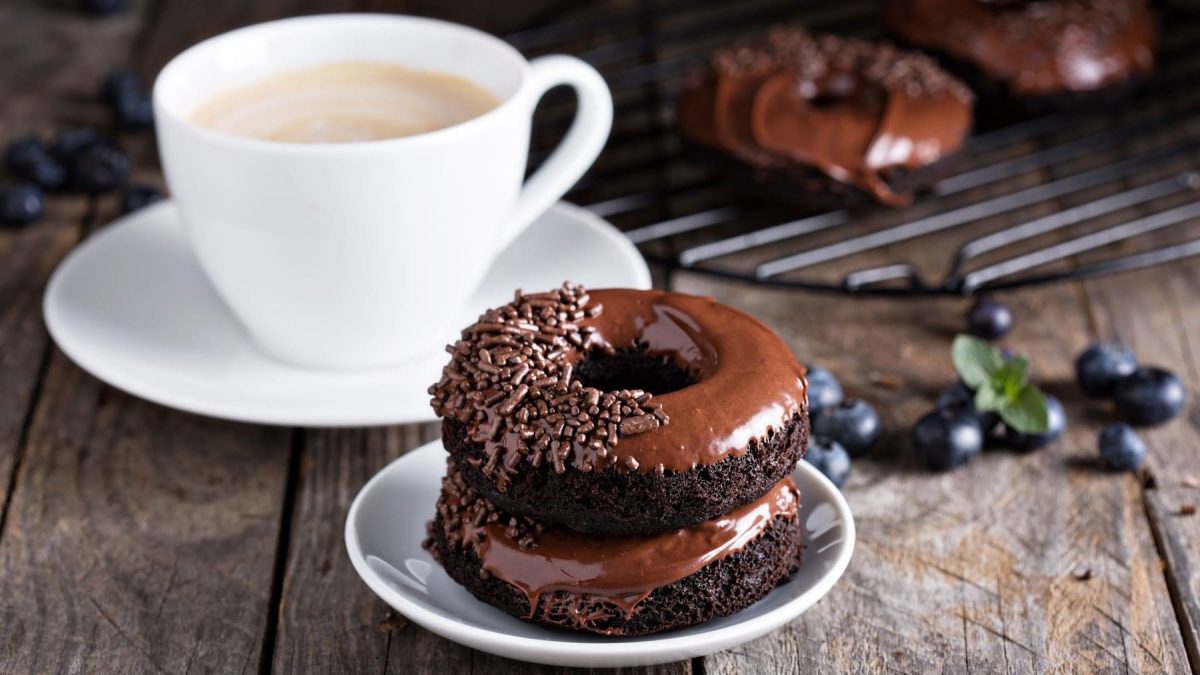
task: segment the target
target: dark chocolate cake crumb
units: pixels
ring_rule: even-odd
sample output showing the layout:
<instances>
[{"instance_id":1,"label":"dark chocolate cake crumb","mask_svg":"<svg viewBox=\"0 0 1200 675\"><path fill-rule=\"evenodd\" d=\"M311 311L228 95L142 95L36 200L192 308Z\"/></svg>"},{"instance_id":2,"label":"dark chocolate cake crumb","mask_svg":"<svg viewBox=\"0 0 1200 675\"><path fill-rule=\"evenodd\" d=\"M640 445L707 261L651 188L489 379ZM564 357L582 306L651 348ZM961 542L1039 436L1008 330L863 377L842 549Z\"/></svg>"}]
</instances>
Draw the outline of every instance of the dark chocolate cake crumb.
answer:
<instances>
[{"instance_id":1,"label":"dark chocolate cake crumb","mask_svg":"<svg viewBox=\"0 0 1200 675\"><path fill-rule=\"evenodd\" d=\"M430 545L449 576L479 599L521 620L554 628L616 636L646 635L693 625L742 610L764 597L778 585L788 580L799 568L803 547L803 525L801 519L778 516L758 537L730 556L709 564L694 574L656 589L640 602L632 613L600 597L563 590L543 593L532 608L527 596L512 585L490 574L481 574L482 564L474 549L456 546L436 535Z\"/></svg>"},{"instance_id":2,"label":"dark chocolate cake crumb","mask_svg":"<svg viewBox=\"0 0 1200 675\"><path fill-rule=\"evenodd\" d=\"M809 427L806 410L789 420L782 430L749 440L745 454L685 471L671 471L657 465L644 472L625 470L624 465L586 473L575 471L558 474L547 466L514 474L503 492L480 471L485 448L466 439L464 424L451 420L443 420L443 438L454 468L468 485L502 511L524 515L546 526L560 526L576 531L607 535L649 535L695 525L728 512L765 494L771 486L791 473L806 449Z\"/></svg>"},{"instance_id":3,"label":"dark chocolate cake crumb","mask_svg":"<svg viewBox=\"0 0 1200 675\"><path fill-rule=\"evenodd\" d=\"M586 289L566 281L558 291L530 294L517 290L511 303L484 313L475 324L463 330L461 340L447 348L452 357L439 382L429 389L436 414L466 424L471 441L487 445L489 454L481 470L503 490L509 477L524 461L536 468L547 462L559 474L571 464L585 472L605 467L593 464L592 456L598 463L635 469L637 463L616 453L620 437L644 433L670 421L651 393L636 388L607 391L587 386L573 373L578 353L590 349L612 351L612 347L593 340L594 330L578 324L583 318L599 316L602 306L590 303ZM576 456L576 446L589 448L588 457Z\"/></svg>"}]
</instances>

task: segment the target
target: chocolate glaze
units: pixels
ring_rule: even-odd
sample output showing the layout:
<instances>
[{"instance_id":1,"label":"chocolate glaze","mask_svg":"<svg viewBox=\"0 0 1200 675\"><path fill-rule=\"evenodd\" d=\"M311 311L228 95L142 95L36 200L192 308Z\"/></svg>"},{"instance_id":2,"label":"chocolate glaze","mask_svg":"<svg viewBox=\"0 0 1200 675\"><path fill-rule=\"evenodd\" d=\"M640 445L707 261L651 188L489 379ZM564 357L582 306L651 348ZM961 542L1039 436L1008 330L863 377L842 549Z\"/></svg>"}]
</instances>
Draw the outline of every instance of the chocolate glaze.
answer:
<instances>
[{"instance_id":1,"label":"chocolate glaze","mask_svg":"<svg viewBox=\"0 0 1200 675\"><path fill-rule=\"evenodd\" d=\"M450 350L452 358L440 382L430 388L436 413L466 424L471 441L482 444L488 459L482 470L504 490L509 473L550 461L558 473L572 468L586 472L610 467L645 472L684 471L745 453L751 442L781 430L807 406L804 370L785 343L761 322L711 299L674 293L620 289L591 291L567 284L556 293L525 295L520 292L511 304L485 313ZM652 356L667 356L699 381L692 386L657 396L638 390L603 391L583 385L572 373L590 350L643 349Z\"/></svg>"},{"instance_id":2,"label":"chocolate glaze","mask_svg":"<svg viewBox=\"0 0 1200 675\"><path fill-rule=\"evenodd\" d=\"M1153 17L1146 0L1040 0L1029 2L988 3L977 0L891 0L886 14L889 27L899 38L921 47L936 50L978 67L985 75L1004 84L1014 95L1031 96L1090 91L1125 82L1135 75L1148 73L1153 67L1156 38Z\"/></svg>"},{"instance_id":3,"label":"chocolate glaze","mask_svg":"<svg viewBox=\"0 0 1200 675\"><path fill-rule=\"evenodd\" d=\"M661 464L666 470L685 471L745 453L751 441L781 430L807 404L804 367L797 362L788 346L765 325L743 313L705 297L660 291L614 290L592 290L592 298L604 307L604 312L581 323L594 329L588 348L629 348L643 344L650 354L670 356L699 381L693 386L653 397L671 422L650 432L621 438L616 449L623 457L634 457L643 472ZM577 448L578 461L588 461L590 448Z\"/></svg>"},{"instance_id":4,"label":"chocolate glaze","mask_svg":"<svg viewBox=\"0 0 1200 675\"><path fill-rule=\"evenodd\" d=\"M518 588L528 598L531 619L543 594L561 590L597 597L620 607L628 618L637 610L638 604L656 589L692 575L705 566L729 556L756 539L777 517L794 518L799 504L799 493L791 478L783 479L761 498L730 513L696 526L654 536L606 537L576 533L565 529L546 529L527 539L519 529L500 521L476 523L474 519L458 518L442 524L458 528L453 539L476 551L484 571ZM442 494L448 508L458 507L460 487L453 486Z\"/></svg>"},{"instance_id":5,"label":"chocolate glaze","mask_svg":"<svg viewBox=\"0 0 1200 675\"><path fill-rule=\"evenodd\" d=\"M430 387L431 404L438 415L465 424L471 441L483 444L487 459L480 469L504 491L511 475L527 463L537 470L545 462L561 475L570 463L586 472L615 465L623 459L612 451L620 437L644 433L670 422L649 392L629 388L608 392L583 385L574 368L594 329L579 322L604 310L601 305L593 302L585 289L568 282L554 292L527 294L518 289L510 303L485 312L477 322L463 330L461 339L447 348L452 356L439 381ZM579 447L589 448L588 462L580 462ZM637 469L635 458L623 458L627 468Z\"/></svg>"},{"instance_id":6,"label":"chocolate glaze","mask_svg":"<svg viewBox=\"0 0 1200 675\"><path fill-rule=\"evenodd\" d=\"M800 27L773 28L762 40L736 45L716 53L706 67L693 74L680 100L679 117L682 132L694 141L728 151L756 167L781 169L793 163L816 168L835 180L859 187L884 204L907 205L912 196L895 193L884 178L889 170L924 167L959 149L970 128L972 97L968 90L924 56L848 38L810 35Z\"/></svg>"}]
</instances>

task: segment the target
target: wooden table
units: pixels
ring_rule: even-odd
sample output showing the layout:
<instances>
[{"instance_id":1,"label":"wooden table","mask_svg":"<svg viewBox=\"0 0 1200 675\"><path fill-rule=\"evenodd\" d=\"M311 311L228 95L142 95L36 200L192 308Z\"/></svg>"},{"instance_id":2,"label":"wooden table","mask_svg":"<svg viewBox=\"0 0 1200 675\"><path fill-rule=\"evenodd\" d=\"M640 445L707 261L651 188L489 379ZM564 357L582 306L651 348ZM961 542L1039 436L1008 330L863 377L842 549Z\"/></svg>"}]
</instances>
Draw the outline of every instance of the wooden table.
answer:
<instances>
[{"instance_id":1,"label":"wooden table","mask_svg":"<svg viewBox=\"0 0 1200 675\"><path fill-rule=\"evenodd\" d=\"M1032 356L1038 380L1065 402L1071 423L1066 438L1048 449L1025 455L991 451L960 472L932 475L917 466L906 449L907 429L952 379L947 345L962 323L963 301L858 300L752 287L685 273L658 273L660 286L714 296L759 316L780 332L802 358L832 367L850 392L876 403L888 431L874 457L857 463L845 493L857 517L860 540L847 574L825 600L790 625L752 643L704 658L635 671L671 673L842 672L1183 672L1200 667L1200 517L1181 513L1200 500L1200 406L1194 393L1185 416L1144 435L1151 447L1147 476L1106 473L1095 464L1097 434L1110 412L1080 397L1071 383L1072 359L1090 340L1119 337L1147 361L1169 366L1200 393L1200 260L1130 274L1004 295L1018 318L1009 346ZM46 220L21 231L0 230L0 672L541 672L549 670L473 652L428 633L389 611L356 577L342 548L345 511L358 488L388 461L436 435L435 426L306 431L232 423L176 412L123 394L81 371L50 343L39 312L45 280L66 251L116 215L115 198L53 197ZM488 13L432 2L379 5L371 0L135 1L130 11L107 19L87 18L64 3L13 0L0 6L0 136L108 122L95 90L107 70L132 62L149 75L187 44L239 25L290 14L353 9L430 10L503 32L554 12L590 11L565 2L499 3ZM151 137L126 136L144 181L160 182ZM904 252L910 259L929 259L921 241Z\"/></svg>"}]
</instances>

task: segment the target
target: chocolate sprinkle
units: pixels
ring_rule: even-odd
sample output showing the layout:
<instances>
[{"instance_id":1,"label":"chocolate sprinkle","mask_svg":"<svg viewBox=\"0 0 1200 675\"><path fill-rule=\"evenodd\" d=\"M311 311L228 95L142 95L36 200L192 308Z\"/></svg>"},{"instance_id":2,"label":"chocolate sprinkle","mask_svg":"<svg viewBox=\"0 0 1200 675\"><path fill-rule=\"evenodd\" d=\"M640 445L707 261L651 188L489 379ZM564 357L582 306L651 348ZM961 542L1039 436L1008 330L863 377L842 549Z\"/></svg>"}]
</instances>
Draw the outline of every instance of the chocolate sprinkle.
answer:
<instances>
[{"instance_id":1,"label":"chocolate sprinkle","mask_svg":"<svg viewBox=\"0 0 1200 675\"><path fill-rule=\"evenodd\" d=\"M725 75L739 75L787 69L795 73L798 82L811 82L828 73L838 72L853 73L888 90L903 91L913 96L946 92L970 106L975 98L968 88L938 65L932 58L919 53L899 49L888 43L873 43L859 39L832 35L813 35L800 25L774 26L762 36L751 38L714 52L709 68ZM691 78L704 79L708 74L702 70L692 73Z\"/></svg>"},{"instance_id":2,"label":"chocolate sprinkle","mask_svg":"<svg viewBox=\"0 0 1200 675\"><path fill-rule=\"evenodd\" d=\"M583 318L599 316L602 306L592 303L584 287L565 282L559 290L528 295L517 289L512 302L484 313L476 323L462 331L461 340L446 349L452 356L439 381L429 389L436 414L466 424L470 439L487 447L487 459L481 470L503 491L510 475L525 461L535 468L548 461L558 474L572 466L584 472L612 466L635 470L639 464L632 457L622 458L616 451L621 437L646 433L670 422L651 394L635 388L606 391L586 386L574 377L575 363L589 350L613 351L613 347L599 339L593 328L578 324Z\"/></svg>"},{"instance_id":3,"label":"chocolate sprinkle","mask_svg":"<svg viewBox=\"0 0 1200 675\"><path fill-rule=\"evenodd\" d=\"M1012 94L1023 97L1056 95L1065 92L1082 92L1110 87L1147 73L1153 68L1156 41L1153 17L1147 0L939 0L890 0L886 5L885 20L892 32L908 43L941 52L982 71L986 78L1005 85Z\"/></svg>"},{"instance_id":4,"label":"chocolate sprinkle","mask_svg":"<svg viewBox=\"0 0 1200 675\"><path fill-rule=\"evenodd\" d=\"M475 525L475 536L481 537L483 524L499 524L505 515L469 487L454 466L448 466L447 473L442 482L443 488L436 505L440 521L431 520L427 524L427 537L421 545L437 558L436 547L432 545L436 538L436 528L439 522L446 542L457 548L475 547L479 541L463 541L464 524ZM536 537L544 530L541 525L529 519L509 516L506 524L506 535L515 540L522 549L536 546ZM487 574L482 569L480 574Z\"/></svg>"}]
</instances>

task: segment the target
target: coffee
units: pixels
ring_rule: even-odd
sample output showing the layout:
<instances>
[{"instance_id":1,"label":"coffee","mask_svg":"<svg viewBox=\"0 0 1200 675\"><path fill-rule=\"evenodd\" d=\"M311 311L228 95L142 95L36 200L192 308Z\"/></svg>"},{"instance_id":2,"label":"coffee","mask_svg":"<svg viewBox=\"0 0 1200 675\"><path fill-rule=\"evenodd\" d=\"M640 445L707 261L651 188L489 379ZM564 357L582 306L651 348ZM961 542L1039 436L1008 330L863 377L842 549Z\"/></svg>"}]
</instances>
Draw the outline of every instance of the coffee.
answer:
<instances>
[{"instance_id":1,"label":"coffee","mask_svg":"<svg viewBox=\"0 0 1200 675\"><path fill-rule=\"evenodd\" d=\"M468 81L448 74L410 69L399 65L376 62L336 62L282 73L218 95L203 104L191 117L200 126L237 136L289 143L338 143L396 138L424 133L455 125L486 113L499 105L498 99L488 91Z\"/></svg>"}]
</instances>

